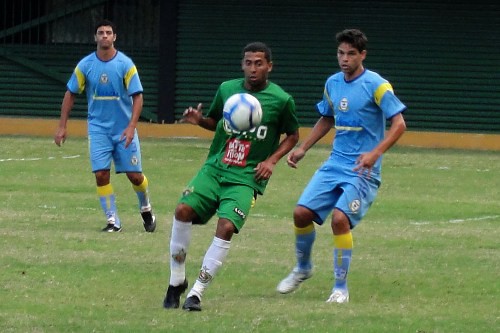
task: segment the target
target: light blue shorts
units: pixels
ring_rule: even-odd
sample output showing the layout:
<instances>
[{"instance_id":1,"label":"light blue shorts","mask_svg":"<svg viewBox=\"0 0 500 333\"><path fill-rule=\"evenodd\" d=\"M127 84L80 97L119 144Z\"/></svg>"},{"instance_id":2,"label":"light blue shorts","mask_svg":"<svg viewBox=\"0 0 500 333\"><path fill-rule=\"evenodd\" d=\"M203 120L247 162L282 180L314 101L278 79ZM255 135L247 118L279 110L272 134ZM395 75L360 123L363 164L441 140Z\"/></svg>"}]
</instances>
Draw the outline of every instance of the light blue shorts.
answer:
<instances>
[{"instance_id":1,"label":"light blue shorts","mask_svg":"<svg viewBox=\"0 0 500 333\"><path fill-rule=\"evenodd\" d=\"M111 169L111 163L113 160L116 173L135 172L142 172L141 154L138 136L136 132L132 141L129 146L125 149L125 139L120 140L121 134L117 135L94 133L89 133L88 139L90 159L92 172Z\"/></svg>"},{"instance_id":2,"label":"light blue shorts","mask_svg":"<svg viewBox=\"0 0 500 333\"><path fill-rule=\"evenodd\" d=\"M296 205L306 207L315 213L316 217L314 221L321 226L330 213L336 208L345 213L349 219L351 225L351 229L357 225L365 215L376 197L380 183L377 179L368 179L359 176L355 173L347 172L326 162L317 170L304 190Z\"/></svg>"}]
</instances>

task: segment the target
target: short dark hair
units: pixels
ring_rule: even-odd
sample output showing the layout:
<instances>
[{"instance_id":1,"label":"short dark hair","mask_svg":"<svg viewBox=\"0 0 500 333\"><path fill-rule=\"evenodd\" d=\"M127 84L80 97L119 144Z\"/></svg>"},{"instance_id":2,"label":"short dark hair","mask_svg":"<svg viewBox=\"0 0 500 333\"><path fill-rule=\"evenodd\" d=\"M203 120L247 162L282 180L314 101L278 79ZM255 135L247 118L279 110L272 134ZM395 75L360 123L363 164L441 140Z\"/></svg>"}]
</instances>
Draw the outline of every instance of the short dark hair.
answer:
<instances>
[{"instance_id":1,"label":"short dark hair","mask_svg":"<svg viewBox=\"0 0 500 333\"><path fill-rule=\"evenodd\" d=\"M365 34L361 31L357 29L346 29L336 34L336 39L339 45L344 42L350 44L360 52L366 50L368 40Z\"/></svg>"},{"instance_id":2,"label":"short dark hair","mask_svg":"<svg viewBox=\"0 0 500 333\"><path fill-rule=\"evenodd\" d=\"M94 30L96 35L99 27L106 26L111 26L112 29L114 34L116 34L116 28L115 24L112 21L105 19L100 21L95 25L95 29Z\"/></svg>"},{"instance_id":3,"label":"short dark hair","mask_svg":"<svg viewBox=\"0 0 500 333\"><path fill-rule=\"evenodd\" d=\"M265 55L265 57L268 62L272 62L272 54L271 50L265 43L261 42L251 42L244 47L242 53L242 57L244 57L245 53L248 52L263 52Z\"/></svg>"}]
</instances>

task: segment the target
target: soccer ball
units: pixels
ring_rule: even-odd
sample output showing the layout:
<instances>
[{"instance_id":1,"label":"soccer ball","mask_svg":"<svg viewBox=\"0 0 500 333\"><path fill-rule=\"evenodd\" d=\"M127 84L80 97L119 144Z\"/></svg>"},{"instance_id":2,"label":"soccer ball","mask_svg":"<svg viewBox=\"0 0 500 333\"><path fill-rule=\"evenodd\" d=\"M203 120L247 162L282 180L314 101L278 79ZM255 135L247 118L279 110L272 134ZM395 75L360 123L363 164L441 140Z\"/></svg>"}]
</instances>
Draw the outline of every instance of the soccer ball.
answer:
<instances>
[{"instance_id":1,"label":"soccer ball","mask_svg":"<svg viewBox=\"0 0 500 333\"><path fill-rule=\"evenodd\" d=\"M228 98L224 105L223 112L223 116L226 123L232 130L239 131L248 131L260 125L262 118L262 109L260 103L257 98L247 93L237 93Z\"/></svg>"}]
</instances>

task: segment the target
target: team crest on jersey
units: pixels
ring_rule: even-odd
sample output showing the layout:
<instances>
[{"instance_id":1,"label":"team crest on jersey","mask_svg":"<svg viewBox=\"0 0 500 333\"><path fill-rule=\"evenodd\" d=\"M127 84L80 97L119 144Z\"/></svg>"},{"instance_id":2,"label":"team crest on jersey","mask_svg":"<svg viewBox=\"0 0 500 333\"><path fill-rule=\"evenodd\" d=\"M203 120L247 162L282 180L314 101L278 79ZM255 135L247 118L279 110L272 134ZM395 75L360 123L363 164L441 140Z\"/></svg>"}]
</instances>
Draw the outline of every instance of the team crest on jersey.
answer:
<instances>
[{"instance_id":1,"label":"team crest on jersey","mask_svg":"<svg viewBox=\"0 0 500 333\"><path fill-rule=\"evenodd\" d=\"M341 99L339 105L339 110L343 112L347 112L348 110L348 102L347 97L346 99L345 97Z\"/></svg>"},{"instance_id":2,"label":"team crest on jersey","mask_svg":"<svg viewBox=\"0 0 500 333\"><path fill-rule=\"evenodd\" d=\"M107 84L109 80L109 79L106 73L103 73L100 78L100 83L105 84Z\"/></svg>"},{"instance_id":3,"label":"team crest on jersey","mask_svg":"<svg viewBox=\"0 0 500 333\"><path fill-rule=\"evenodd\" d=\"M356 199L349 204L349 207L353 213L357 213L359 210L361 205L360 200Z\"/></svg>"},{"instance_id":4,"label":"team crest on jersey","mask_svg":"<svg viewBox=\"0 0 500 333\"><path fill-rule=\"evenodd\" d=\"M208 268L205 266L203 266L199 273L198 280L202 283L209 283L212 279L212 275L208 272Z\"/></svg>"},{"instance_id":5,"label":"team crest on jersey","mask_svg":"<svg viewBox=\"0 0 500 333\"><path fill-rule=\"evenodd\" d=\"M136 165L138 165L138 160L137 156L132 156L131 160L131 164L135 166Z\"/></svg>"}]
</instances>

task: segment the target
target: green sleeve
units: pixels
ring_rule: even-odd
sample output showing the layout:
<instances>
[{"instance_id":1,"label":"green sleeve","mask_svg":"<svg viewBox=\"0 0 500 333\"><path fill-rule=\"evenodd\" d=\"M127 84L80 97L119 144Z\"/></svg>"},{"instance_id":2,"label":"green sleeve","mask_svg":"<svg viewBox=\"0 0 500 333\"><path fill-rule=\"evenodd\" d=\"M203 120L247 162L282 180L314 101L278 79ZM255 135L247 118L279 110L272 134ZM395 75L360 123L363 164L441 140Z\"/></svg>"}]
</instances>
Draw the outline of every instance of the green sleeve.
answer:
<instances>
[{"instance_id":1,"label":"green sleeve","mask_svg":"<svg viewBox=\"0 0 500 333\"><path fill-rule=\"evenodd\" d=\"M284 112L282 113L281 122L280 120L281 126L280 133L292 133L298 130L299 126L294 99L290 96L287 101L284 108Z\"/></svg>"}]
</instances>

